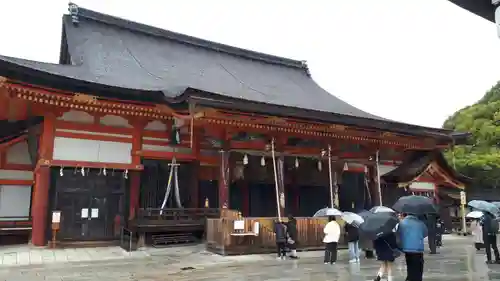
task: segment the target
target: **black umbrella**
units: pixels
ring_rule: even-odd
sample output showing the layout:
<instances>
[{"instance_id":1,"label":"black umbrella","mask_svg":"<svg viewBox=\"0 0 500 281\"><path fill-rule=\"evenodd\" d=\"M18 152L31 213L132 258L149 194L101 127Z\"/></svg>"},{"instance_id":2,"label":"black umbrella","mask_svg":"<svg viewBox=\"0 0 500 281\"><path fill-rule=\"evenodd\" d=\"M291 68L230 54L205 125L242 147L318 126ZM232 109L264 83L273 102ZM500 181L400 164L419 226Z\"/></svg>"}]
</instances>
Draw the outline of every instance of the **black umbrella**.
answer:
<instances>
[{"instance_id":1,"label":"black umbrella","mask_svg":"<svg viewBox=\"0 0 500 281\"><path fill-rule=\"evenodd\" d=\"M437 210L432 199L428 198L429 197L412 195L410 196L403 196L394 204L393 209L401 213L404 213L418 215L433 214L437 213Z\"/></svg>"},{"instance_id":2,"label":"black umbrella","mask_svg":"<svg viewBox=\"0 0 500 281\"><path fill-rule=\"evenodd\" d=\"M362 235L374 240L378 238L387 234L391 233L399 222L399 221L393 213L387 213L381 212L383 213L375 213L367 214L364 218L364 222L359 227L360 232L361 230Z\"/></svg>"}]
</instances>

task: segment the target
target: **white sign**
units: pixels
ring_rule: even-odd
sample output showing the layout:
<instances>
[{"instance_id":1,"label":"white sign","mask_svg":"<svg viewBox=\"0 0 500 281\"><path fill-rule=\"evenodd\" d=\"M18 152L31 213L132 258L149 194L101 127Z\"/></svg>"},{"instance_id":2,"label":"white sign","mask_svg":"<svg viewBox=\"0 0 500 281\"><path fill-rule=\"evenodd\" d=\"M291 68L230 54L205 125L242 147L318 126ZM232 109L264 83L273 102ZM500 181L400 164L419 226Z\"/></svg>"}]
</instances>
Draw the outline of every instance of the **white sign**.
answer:
<instances>
[{"instance_id":1,"label":"white sign","mask_svg":"<svg viewBox=\"0 0 500 281\"><path fill-rule=\"evenodd\" d=\"M460 194L460 200L462 205L466 205L466 193L463 191L461 191Z\"/></svg>"},{"instance_id":2,"label":"white sign","mask_svg":"<svg viewBox=\"0 0 500 281\"><path fill-rule=\"evenodd\" d=\"M99 209L95 208L92 208L91 211L91 218L98 218L99 214Z\"/></svg>"},{"instance_id":3,"label":"white sign","mask_svg":"<svg viewBox=\"0 0 500 281\"><path fill-rule=\"evenodd\" d=\"M253 233L257 236L259 235L259 231L260 225L258 221L256 221L255 223L254 221L253 229Z\"/></svg>"},{"instance_id":4,"label":"white sign","mask_svg":"<svg viewBox=\"0 0 500 281\"><path fill-rule=\"evenodd\" d=\"M234 223L234 230L244 230L245 228L245 221L243 220L235 220Z\"/></svg>"},{"instance_id":5,"label":"white sign","mask_svg":"<svg viewBox=\"0 0 500 281\"><path fill-rule=\"evenodd\" d=\"M81 211L81 218L88 218L89 216L88 208L83 208Z\"/></svg>"},{"instance_id":6,"label":"white sign","mask_svg":"<svg viewBox=\"0 0 500 281\"><path fill-rule=\"evenodd\" d=\"M52 214L52 223L60 223L61 219L61 211L53 211Z\"/></svg>"}]
</instances>

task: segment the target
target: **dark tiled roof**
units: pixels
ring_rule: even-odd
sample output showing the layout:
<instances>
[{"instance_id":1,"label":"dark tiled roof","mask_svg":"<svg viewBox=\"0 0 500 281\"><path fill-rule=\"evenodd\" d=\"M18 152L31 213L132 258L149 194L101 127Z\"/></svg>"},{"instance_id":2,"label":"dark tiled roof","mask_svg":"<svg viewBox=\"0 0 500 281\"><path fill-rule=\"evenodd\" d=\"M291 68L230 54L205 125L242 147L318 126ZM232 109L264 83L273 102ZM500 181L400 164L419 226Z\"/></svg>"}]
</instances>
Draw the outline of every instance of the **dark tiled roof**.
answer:
<instances>
[{"instance_id":1,"label":"dark tiled roof","mask_svg":"<svg viewBox=\"0 0 500 281\"><path fill-rule=\"evenodd\" d=\"M433 157L432 152L428 151L412 151L406 158L401 165L400 165L395 169L385 174L381 178L387 183L405 183L409 182L413 180L425 171L425 170L432 161Z\"/></svg>"},{"instance_id":2,"label":"dark tiled roof","mask_svg":"<svg viewBox=\"0 0 500 281\"><path fill-rule=\"evenodd\" d=\"M488 21L495 22L495 7L492 3L492 0L448 0L451 2L475 14L488 20Z\"/></svg>"},{"instance_id":3,"label":"dark tiled roof","mask_svg":"<svg viewBox=\"0 0 500 281\"><path fill-rule=\"evenodd\" d=\"M411 181L423 173L434 160L438 166L446 172L449 176L458 181L465 184L469 183L471 179L459 173L449 165L442 152L438 150L432 150L430 151L410 151L408 155L401 165L400 165L395 169L385 174L381 178L387 183L406 183Z\"/></svg>"},{"instance_id":4,"label":"dark tiled roof","mask_svg":"<svg viewBox=\"0 0 500 281\"><path fill-rule=\"evenodd\" d=\"M269 55L233 47L160 29L128 21L81 8L78 9L79 25L73 24L71 16L64 16L64 27L68 49L69 61L93 74L94 80L104 84L126 88L163 91L167 98L175 98L184 93L187 88L192 88L226 97L277 105L376 119L383 119L358 109L335 97L323 89L310 77L307 67L303 62Z\"/></svg>"},{"instance_id":5,"label":"dark tiled roof","mask_svg":"<svg viewBox=\"0 0 500 281\"><path fill-rule=\"evenodd\" d=\"M51 64L0 56L0 75L30 83L69 91L90 93L115 98L161 102L182 102L188 98L197 99L198 103L249 111L310 119L416 135L426 135L450 142L450 130L438 129L400 123L376 116L356 108L325 91L311 78L307 65L303 62L233 47L137 23L78 7L69 15L63 16L63 29L60 64Z\"/></svg>"}]
</instances>

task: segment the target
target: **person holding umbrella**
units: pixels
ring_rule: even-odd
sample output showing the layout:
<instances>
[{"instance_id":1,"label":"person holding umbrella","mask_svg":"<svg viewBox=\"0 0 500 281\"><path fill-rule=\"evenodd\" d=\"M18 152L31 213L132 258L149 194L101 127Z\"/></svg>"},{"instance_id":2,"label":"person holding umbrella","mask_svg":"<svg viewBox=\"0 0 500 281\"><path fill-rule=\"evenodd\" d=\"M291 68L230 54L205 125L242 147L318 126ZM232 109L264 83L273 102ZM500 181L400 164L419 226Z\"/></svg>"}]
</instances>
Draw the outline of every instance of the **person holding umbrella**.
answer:
<instances>
[{"instance_id":1,"label":"person holding umbrella","mask_svg":"<svg viewBox=\"0 0 500 281\"><path fill-rule=\"evenodd\" d=\"M325 237L324 235L323 243L325 243L325 247L324 264L335 264L337 257L337 247L341 232L339 224L336 221L334 216L329 216L329 222L324 226L324 231Z\"/></svg>"},{"instance_id":2,"label":"person holding umbrella","mask_svg":"<svg viewBox=\"0 0 500 281\"><path fill-rule=\"evenodd\" d=\"M500 215L500 209L494 204L481 200L473 200L468 203L468 206L476 210L480 211L484 213L479 222L481 226L484 245L487 259L486 263L490 264L495 263L500 263L500 257L499 252L497 246L497 234L499 229L498 222L494 217ZM495 261L492 261L491 252L492 247L494 252L495 257Z\"/></svg>"},{"instance_id":3,"label":"person holding umbrella","mask_svg":"<svg viewBox=\"0 0 500 281\"><path fill-rule=\"evenodd\" d=\"M384 274L387 273L387 281L393 281L392 269L392 265L396 258L400 256L400 252L398 249L396 234L393 231L380 237L373 241L373 243L378 260L382 262L381 266L374 281L380 281Z\"/></svg>"},{"instance_id":4,"label":"person holding umbrella","mask_svg":"<svg viewBox=\"0 0 500 281\"><path fill-rule=\"evenodd\" d=\"M345 232L346 237L345 237L348 243L349 255L350 259L349 262L351 263L360 262L360 254L359 243L360 237L359 233L358 228L365 220L359 215L355 213L349 212L343 212L341 217L346 223L344 229L345 229L344 234Z\"/></svg>"},{"instance_id":5,"label":"person holding umbrella","mask_svg":"<svg viewBox=\"0 0 500 281\"><path fill-rule=\"evenodd\" d=\"M394 204L393 209L401 213L403 218L399 224L397 230L399 238L401 249L405 255L407 270L407 281L422 281L423 277L424 263L424 240L428 235L428 229L425 223L417 217L437 213L433 201L429 197L410 195L412 196L403 196Z\"/></svg>"},{"instance_id":6,"label":"person holding umbrella","mask_svg":"<svg viewBox=\"0 0 500 281\"><path fill-rule=\"evenodd\" d=\"M379 212L377 213L369 213L364 216L364 223L361 224L359 228L361 234L373 240L373 245L377 255L377 259L382 262L381 266L374 280L376 281L380 281L383 275L387 273L388 281L392 281L392 263L399 254L394 230L399 221L394 212Z\"/></svg>"},{"instance_id":7,"label":"person holding umbrella","mask_svg":"<svg viewBox=\"0 0 500 281\"><path fill-rule=\"evenodd\" d=\"M407 267L407 281L422 281L423 277L424 261L424 240L428 235L427 227L417 216L404 213L401 221L398 226L399 239L402 252L404 253Z\"/></svg>"},{"instance_id":8,"label":"person holding umbrella","mask_svg":"<svg viewBox=\"0 0 500 281\"><path fill-rule=\"evenodd\" d=\"M480 223L480 219L484 216L484 213L480 211L472 211L466 215L466 219L471 219L470 227L471 233L474 239L474 245L477 251L484 247L482 228Z\"/></svg>"},{"instance_id":9,"label":"person holding umbrella","mask_svg":"<svg viewBox=\"0 0 500 281\"><path fill-rule=\"evenodd\" d=\"M491 264L495 263L500 264L500 258L499 251L497 245L497 234L499 229L498 227L498 223L495 219L493 215L488 212L485 212L479 223L480 223L482 231L483 238L485 249L487 259L486 263ZM495 261L492 261L491 252L492 248L494 253Z\"/></svg>"}]
</instances>

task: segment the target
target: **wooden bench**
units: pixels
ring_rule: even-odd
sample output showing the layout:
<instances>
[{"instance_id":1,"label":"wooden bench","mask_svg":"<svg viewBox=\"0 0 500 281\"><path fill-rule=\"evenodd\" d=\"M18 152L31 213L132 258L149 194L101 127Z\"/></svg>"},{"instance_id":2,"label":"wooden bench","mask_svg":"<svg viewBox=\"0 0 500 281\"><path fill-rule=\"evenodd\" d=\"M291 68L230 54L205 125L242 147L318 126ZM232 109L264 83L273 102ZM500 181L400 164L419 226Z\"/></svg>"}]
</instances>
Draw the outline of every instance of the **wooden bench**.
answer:
<instances>
[{"instance_id":1,"label":"wooden bench","mask_svg":"<svg viewBox=\"0 0 500 281\"><path fill-rule=\"evenodd\" d=\"M192 243L196 242L197 239L193 236L188 234L181 233L179 234L166 234L152 235L152 246L156 248L164 247L167 246L175 244L183 244Z\"/></svg>"}]
</instances>

